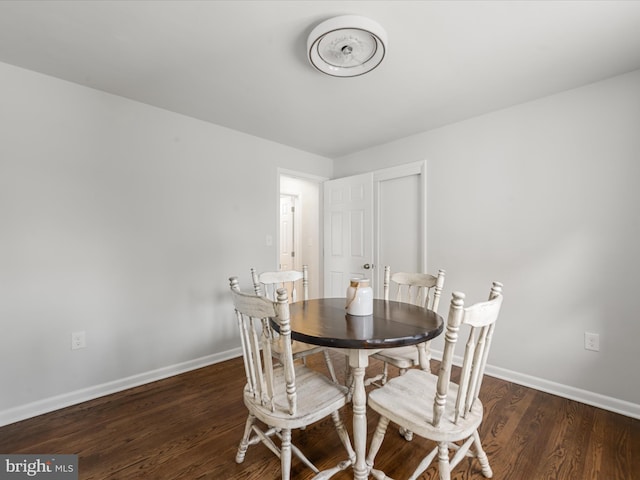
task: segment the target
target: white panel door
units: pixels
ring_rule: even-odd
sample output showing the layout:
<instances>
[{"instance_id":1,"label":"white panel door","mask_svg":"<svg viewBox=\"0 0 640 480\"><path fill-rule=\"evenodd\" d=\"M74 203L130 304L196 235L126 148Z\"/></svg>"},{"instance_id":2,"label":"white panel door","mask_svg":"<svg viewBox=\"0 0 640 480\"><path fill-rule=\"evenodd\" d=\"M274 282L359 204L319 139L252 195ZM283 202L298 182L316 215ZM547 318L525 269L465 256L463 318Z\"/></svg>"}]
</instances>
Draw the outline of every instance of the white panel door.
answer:
<instances>
[{"instance_id":1,"label":"white panel door","mask_svg":"<svg viewBox=\"0 0 640 480\"><path fill-rule=\"evenodd\" d=\"M370 267L373 263L373 176L369 173L324 182L324 258L325 262L324 279L324 297L344 297L350 278L372 277Z\"/></svg>"},{"instance_id":2,"label":"white panel door","mask_svg":"<svg viewBox=\"0 0 640 480\"><path fill-rule=\"evenodd\" d=\"M281 194L280 199L280 241L279 270L293 270L297 269L297 252L295 224L295 219L296 197L291 195Z\"/></svg>"}]
</instances>

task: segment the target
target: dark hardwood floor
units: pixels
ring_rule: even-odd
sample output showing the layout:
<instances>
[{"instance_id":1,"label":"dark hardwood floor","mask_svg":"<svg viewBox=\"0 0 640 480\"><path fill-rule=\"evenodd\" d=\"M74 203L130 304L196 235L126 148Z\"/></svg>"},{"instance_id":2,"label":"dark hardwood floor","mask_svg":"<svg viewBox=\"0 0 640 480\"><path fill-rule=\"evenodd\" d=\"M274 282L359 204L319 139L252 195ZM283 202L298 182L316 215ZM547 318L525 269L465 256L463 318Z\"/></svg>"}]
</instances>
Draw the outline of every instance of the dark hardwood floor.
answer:
<instances>
[{"instance_id":1,"label":"dark hardwood floor","mask_svg":"<svg viewBox=\"0 0 640 480\"><path fill-rule=\"evenodd\" d=\"M261 444L250 447L243 464L235 464L235 454L247 413L241 400L244 372L241 358L225 362L74 406L0 428L0 453L74 453L79 455L79 478L83 480L112 479L239 479L258 480L279 478L279 460ZM485 418L480 431L496 480L640 480L640 421L486 376L481 395L485 408ZM390 427L375 465L397 480L408 478L419 460L416 448L423 452L432 445L419 437L408 443ZM331 467L345 457L330 419L293 434L294 441L320 469ZM452 474L452 480L483 478L476 460L464 459ZM294 458L291 478L308 479L314 475ZM432 465L420 479L438 479L437 466ZM344 371L344 357L335 353L333 357L339 373ZM342 419L351 433L351 410L347 406ZM370 413L368 434L370 439L377 421L376 414ZM351 470L336 474L335 479L352 479ZM321 356L309 363L315 368L322 369ZM371 373L380 369L381 364L372 359Z\"/></svg>"}]
</instances>

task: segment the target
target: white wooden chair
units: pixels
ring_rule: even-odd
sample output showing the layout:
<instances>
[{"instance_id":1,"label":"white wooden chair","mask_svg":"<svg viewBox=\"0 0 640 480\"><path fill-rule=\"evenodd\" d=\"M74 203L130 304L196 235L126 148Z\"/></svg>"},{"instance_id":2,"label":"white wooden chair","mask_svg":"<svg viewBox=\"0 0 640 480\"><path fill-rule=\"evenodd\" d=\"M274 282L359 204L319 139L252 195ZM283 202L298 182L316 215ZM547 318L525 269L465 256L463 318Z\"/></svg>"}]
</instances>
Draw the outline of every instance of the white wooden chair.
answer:
<instances>
[{"instance_id":1,"label":"white wooden chair","mask_svg":"<svg viewBox=\"0 0 640 480\"><path fill-rule=\"evenodd\" d=\"M445 278L445 270L439 269L437 276L425 273L414 273L398 272L391 274L390 266L385 266L383 290L385 300L389 301L391 296L393 300L415 304L437 312ZM388 381L388 364L399 369L401 375L405 373L407 369L418 366L426 371L430 371L430 359L429 342L420 343L422 344L386 349L371 356L384 362L382 374L366 379L366 385L378 382L383 385ZM391 290L395 290L393 296Z\"/></svg>"},{"instance_id":2,"label":"white wooden chair","mask_svg":"<svg viewBox=\"0 0 640 480\"><path fill-rule=\"evenodd\" d=\"M244 402L249 411L244 432L236 456L236 463L243 463L248 446L262 442L281 459L281 479L289 480L292 454L297 457L317 474L314 478L324 479L337 472L346 468L355 461L355 454L347 432L337 411L349 402L348 388L332 382L329 378L298 363L294 365L291 348L291 337L288 297L285 289L279 289L276 302L264 297L240 292L237 277L230 277L230 284L240 335L247 381L243 394ZM349 459L330 470L321 473L296 446L291 443L291 430L303 428L328 416L332 417L339 437L345 448ZM274 365L271 351L273 330L270 325L270 317L280 324L281 364ZM266 428L261 428L255 420L265 423ZM274 436L280 440L279 445L274 442Z\"/></svg>"},{"instance_id":3,"label":"white wooden chair","mask_svg":"<svg viewBox=\"0 0 640 480\"><path fill-rule=\"evenodd\" d=\"M302 287L302 300L308 300L308 266L303 264L302 271L291 270L285 271L262 272L259 275L254 268L251 268L251 273L254 289L256 295L262 295L274 301L277 299L277 290L280 288L285 288L292 302L298 301L298 290ZM326 348L299 342L294 340L292 343L293 358L304 360L306 356L318 353L322 353L330 375L334 382L338 382L329 352ZM280 349L276 334L273 340L272 351L278 359L280 356Z\"/></svg>"},{"instance_id":4,"label":"white wooden chair","mask_svg":"<svg viewBox=\"0 0 640 480\"><path fill-rule=\"evenodd\" d=\"M367 463L372 468L375 457L381 446L389 421L393 422L419 436L437 443L436 447L424 457L409 480L416 480L437 456L439 464L439 479L449 480L452 469L466 456L477 457L484 476L489 478L493 473L481 444L478 429L483 417L483 406L478 397L482 382L493 333L502 302L502 284L494 282L489 296L489 300L464 308L464 293L453 293L446 330L444 351L438 375L419 369L411 369L404 375L393 378L380 388L370 392L368 400L369 407L381 416L370 447ZM450 381L453 356L461 325L467 325L470 330L468 336L458 385ZM381 471L371 470L375 478L388 478ZM451 460L449 454L450 448L456 451Z\"/></svg>"}]
</instances>

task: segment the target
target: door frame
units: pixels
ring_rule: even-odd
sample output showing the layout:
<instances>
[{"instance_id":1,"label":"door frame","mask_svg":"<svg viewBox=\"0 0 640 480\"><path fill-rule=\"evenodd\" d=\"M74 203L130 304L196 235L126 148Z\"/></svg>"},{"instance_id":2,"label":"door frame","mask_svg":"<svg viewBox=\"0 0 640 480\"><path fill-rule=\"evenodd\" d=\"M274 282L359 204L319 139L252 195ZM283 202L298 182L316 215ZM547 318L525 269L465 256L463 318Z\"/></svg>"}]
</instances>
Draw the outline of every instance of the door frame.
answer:
<instances>
[{"instance_id":1,"label":"door frame","mask_svg":"<svg viewBox=\"0 0 640 480\"><path fill-rule=\"evenodd\" d=\"M373 254L376 293L381 294L381 289L378 293L378 287L382 285L384 272L381 262L380 244L381 234L381 218L380 197L381 183L388 180L414 175L420 175L420 193L419 204L421 225L419 226L420 238L420 242L419 261L421 272L427 273L427 160L422 160L417 162L391 167L371 172L373 175L373 227L374 231Z\"/></svg>"},{"instance_id":2,"label":"door frame","mask_svg":"<svg viewBox=\"0 0 640 480\"><path fill-rule=\"evenodd\" d=\"M330 178L321 176L279 167L275 170L277 175L276 179L277 199L274 203L277 207L277 216L275 234L275 241L274 262L276 269L279 266L281 241L280 236L280 213L279 206L281 193L290 193L288 192L282 192L281 181L281 177L288 177L313 183L317 185L318 191L318 234L321 243L319 244L320 252L318 260L318 264L313 267L317 269L318 279L318 294L321 298L324 294L323 280L324 276L324 258L322 248L322 241L324 233L323 228L323 191L322 184ZM304 232L299 229L300 235L300 242L304 241Z\"/></svg>"}]
</instances>

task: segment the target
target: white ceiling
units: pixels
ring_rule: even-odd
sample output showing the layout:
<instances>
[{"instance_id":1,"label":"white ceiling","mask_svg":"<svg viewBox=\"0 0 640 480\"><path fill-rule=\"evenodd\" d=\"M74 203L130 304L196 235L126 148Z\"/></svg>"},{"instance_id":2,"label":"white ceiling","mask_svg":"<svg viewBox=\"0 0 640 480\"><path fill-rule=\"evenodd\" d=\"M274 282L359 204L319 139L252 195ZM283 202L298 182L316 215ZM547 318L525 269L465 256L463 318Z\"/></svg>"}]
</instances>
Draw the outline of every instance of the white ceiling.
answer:
<instances>
[{"instance_id":1,"label":"white ceiling","mask_svg":"<svg viewBox=\"0 0 640 480\"><path fill-rule=\"evenodd\" d=\"M368 147L640 68L640 1L142 1L5 1L0 1L0 61L75 82L325 156L336 158ZM354 13L375 19L386 29L389 39L388 53L380 67L362 77L336 78L317 73L306 60L306 37L315 25L331 16Z\"/></svg>"}]
</instances>

